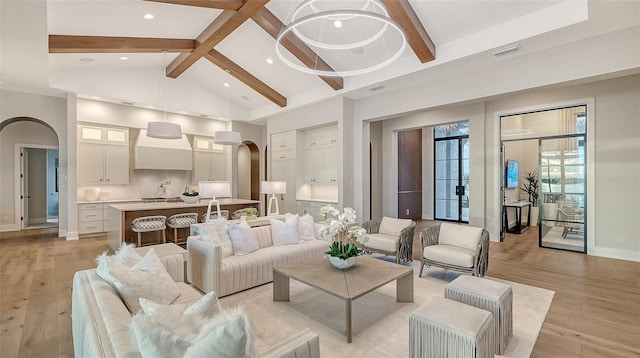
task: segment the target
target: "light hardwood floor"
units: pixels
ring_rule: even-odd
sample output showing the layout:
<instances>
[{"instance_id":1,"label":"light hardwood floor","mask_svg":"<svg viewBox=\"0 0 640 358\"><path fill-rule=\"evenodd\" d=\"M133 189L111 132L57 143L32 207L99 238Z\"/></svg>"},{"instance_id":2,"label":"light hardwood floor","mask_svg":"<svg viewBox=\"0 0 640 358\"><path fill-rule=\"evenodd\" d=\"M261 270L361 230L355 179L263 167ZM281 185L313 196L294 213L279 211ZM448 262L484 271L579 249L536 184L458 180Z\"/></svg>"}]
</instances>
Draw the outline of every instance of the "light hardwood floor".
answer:
<instances>
[{"instance_id":1,"label":"light hardwood floor","mask_svg":"<svg viewBox=\"0 0 640 358\"><path fill-rule=\"evenodd\" d=\"M503 243L491 243L488 275L495 277L549 289L556 292L533 352L532 357L640 357L640 263L600 258L569 252L537 248L537 230L530 230L521 235L509 235ZM73 357L70 316L72 276L78 270L94 267L94 258L108 248L106 237L101 237L72 241L56 238L55 230L29 230L18 233L0 233L0 357ZM419 258L419 239L414 240L414 260ZM432 223L419 222L417 231Z\"/></svg>"}]
</instances>

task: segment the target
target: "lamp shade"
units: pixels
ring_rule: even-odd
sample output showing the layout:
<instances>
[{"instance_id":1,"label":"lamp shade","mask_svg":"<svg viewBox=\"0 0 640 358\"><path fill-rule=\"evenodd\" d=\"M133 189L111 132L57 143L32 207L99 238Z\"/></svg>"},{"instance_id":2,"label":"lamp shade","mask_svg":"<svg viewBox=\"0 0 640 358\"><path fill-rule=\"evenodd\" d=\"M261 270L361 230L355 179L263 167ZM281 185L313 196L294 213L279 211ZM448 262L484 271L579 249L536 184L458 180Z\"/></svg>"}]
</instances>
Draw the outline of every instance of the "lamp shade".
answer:
<instances>
[{"instance_id":1,"label":"lamp shade","mask_svg":"<svg viewBox=\"0 0 640 358\"><path fill-rule=\"evenodd\" d=\"M182 134L180 125L168 122L149 122L147 125L147 136L149 137L163 139L182 139Z\"/></svg>"},{"instance_id":2,"label":"lamp shade","mask_svg":"<svg viewBox=\"0 0 640 358\"><path fill-rule=\"evenodd\" d=\"M239 132L229 131L219 131L214 133L214 143L219 144L226 145L241 144L242 140L241 139L241 135Z\"/></svg>"},{"instance_id":3,"label":"lamp shade","mask_svg":"<svg viewBox=\"0 0 640 358\"><path fill-rule=\"evenodd\" d=\"M231 197L231 187L229 181L199 181L199 193L202 198L215 197Z\"/></svg>"},{"instance_id":4,"label":"lamp shade","mask_svg":"<svg viewBox=\"0 0 640 358\"><path fill-rule=\"evenodd\" d=\"M262 181L261 184L261 193L266 194L286 194L286 182L284 181Z\"/></svg>"}]
</instances>

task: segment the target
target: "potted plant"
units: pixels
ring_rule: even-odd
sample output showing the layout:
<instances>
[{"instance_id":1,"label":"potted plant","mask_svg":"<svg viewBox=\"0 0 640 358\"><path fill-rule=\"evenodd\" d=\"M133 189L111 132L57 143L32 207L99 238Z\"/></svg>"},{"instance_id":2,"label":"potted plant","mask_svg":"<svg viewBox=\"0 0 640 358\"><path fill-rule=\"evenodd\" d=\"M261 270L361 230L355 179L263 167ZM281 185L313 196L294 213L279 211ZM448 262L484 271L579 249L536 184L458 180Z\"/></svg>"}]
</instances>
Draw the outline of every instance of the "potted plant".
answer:
<instances>
[{"instance_id":1,"label":"potted plant","mask_svg":"<svg viewBox=\"0 0 640 358\"><path fill-rule=\"evenodd\" d=\"M320 213L323 215L331 215L337 218L329 221L327 225L323 226L320 230L320 234L324 236L329 235L333 237L333 241L325 255L329 260L333 266L339 269L346 269L352 266L356 263L357 256L361 254L362 250L355 245L356 241L362 244L369 240L366 230L356 223L356 215L355 210L351 208L347 208L341 213L331 205L326 205L321 208Z\"/></svg>"},{"instance_id":2,"label":"potted plant","mask_svg":"<svg viewBox=\"0 0 640 358\"><path fill-rule=\"evenodd\" d=\"M181 195L181 198L184 202L189 203L194 203L198 201L200 197L199 192L194 190L190 190L188 186L186 186L184 191Z\"/></svg>"},{"instance_id":3,"label":"potted plant","mask_svg":"<svg viewBox=\"0 0 640 358\"><path fill-rule=\"evenodd\" d=\"M242 215L241 218L242 221L246 221L253 220L257 219L258 211L256 208L250 207L245 209L244 208L245 215Z\"/></svg>"},{"instance_id":4,"label":"potted plant","mask_svg":"<svg viewBox=\"0 0 640 358\"><path fill-rule=\"evenodd\" d=\"M538 172L534 170L535 171L526 171L522 173L523 175L524 185L520 189L525 192L528 196L528 201L532 203L530 208L531 212L531 221L528 226L537 226L539 215L538 201L539 185L538 176Z\"/></svg>"}]
</instances>

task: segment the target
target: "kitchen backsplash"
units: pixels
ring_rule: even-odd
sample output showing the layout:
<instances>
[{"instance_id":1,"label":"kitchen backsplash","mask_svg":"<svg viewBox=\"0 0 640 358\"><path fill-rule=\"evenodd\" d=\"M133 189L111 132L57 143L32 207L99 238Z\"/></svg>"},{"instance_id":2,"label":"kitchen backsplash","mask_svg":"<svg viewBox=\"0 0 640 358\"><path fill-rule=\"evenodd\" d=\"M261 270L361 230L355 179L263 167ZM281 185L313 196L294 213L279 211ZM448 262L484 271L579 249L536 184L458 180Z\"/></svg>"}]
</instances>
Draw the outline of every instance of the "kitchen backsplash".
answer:
<instances>
[{"instance_id":1,"label":"kitchen backsplash","mask_svg":"<svg viewBox=\"0 0 640 358\"><path fill-rule=\"evenodd\" d=\"M198 190L198 184L191 184L191 171L163 170L136 170L130 172L129 185L78 186L78 201L86 201L84 188L100 188L100 196L99 200L121 200L158 197L177 197L182 194L186 186L193 190Z\"/></svg>"}]
</instances>

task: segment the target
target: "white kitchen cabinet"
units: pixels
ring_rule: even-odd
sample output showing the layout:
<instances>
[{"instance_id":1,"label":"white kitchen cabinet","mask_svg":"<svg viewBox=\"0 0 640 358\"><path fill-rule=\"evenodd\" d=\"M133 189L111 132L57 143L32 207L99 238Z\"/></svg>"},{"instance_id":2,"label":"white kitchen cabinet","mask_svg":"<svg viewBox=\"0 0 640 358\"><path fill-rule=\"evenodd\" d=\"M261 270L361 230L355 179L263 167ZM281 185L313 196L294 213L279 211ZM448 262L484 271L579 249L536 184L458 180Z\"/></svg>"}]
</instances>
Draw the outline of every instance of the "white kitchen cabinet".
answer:
<instances>
[{"instance_id":1,"label":"white kitchen cabinet","mask_svg":"<svg viewBox=\"0 0 640 358\"><path fill-rule=\"evenodd\" d=\"M211 180L228 180L227 173L227 157L226 153L206 152L194 151L193 164L192 181L194 184L200 181Z\"/></svg>"},{"instance_id":2,"label":"white kitchen cabinet","mask_svg":"<svg viewBox=\"0 0 640 358\"><path fill-rule=\"evenodd\" d=\"M106 231L104 221L104 204L100 203L101 204L78 204L78 219L79 223L78 226L79 234L86 234L97 233Z\"/></svg>"},{"instance_id":3,"label":"white kitchen cabinet","mask_svg":"<svg viewBox=\"0 0 640 358\"><path fill-rule=\"evenodd\" d=\"M224 146L214 143L213 138L207 137L194 137L194 141L192 183L196 184L200 181L211 180L229 180L227 174L227 152Z\"/></svg>"},{"instance_id":4,"label":"white kitchen cabinet","mask_svg":"<svg viewBox=\"0 0 640 358\"><path fill-rule=\"evenodd\" d=\"M130 155L129 150L128 129L124 128L114 128L78 125L78 182L80 185L129 184L129 161Z\"/></svg>"},{"instance_id":5,"label":"white kitchen cabinet","mask_svg":"<svg viewBox=\"0 0 640 358\"><path fill-rule=\"evenodd\" d=\"M271 137L271 148L272 152L279 151L287 150L296 148L296 131L283 132L285 133L273 134Z\"/></svg>"},{"instance_id":6,"label":"white kitchen cabinet","mask_svg":"<svg viewBox=\"0 0 640 358\"><path fill-rule=\"evenodd\" d=\"M279 212L282 214L287 212L292 213L296 211L296 162L293 160L280 160L276 161L274 160L271 165L271 181L286 181L286 194L276 195L279 201L278 202Z\"/></svg>"},{"instance_id":7,"label":"white kitchen cabinet","mask_svg":"<svg viewBox=\"0 0 640 358\"><path fill-rule=\"evenodd\" d=\"M296 212L300 215L310 214L313 218L315 222L320 222L325 220L324 216L320 215L320 209L324 206L330 204L337 208L337 204L333 202L306 201L297 200L297 208Z\"/></svg>"},{"instance_id":8,"label":"white kitchen cabinet","mask_svg":"<svg viewBox=\"0 0 640 358\"><path fill-rule=\"evenodd\" d=\"M317 130L310 131L309 133L305 132L304 139L305 144L304 155L304 182L312 184L337 184L338 170L337 145L336 140L337 136L337 132L333 126L326 129L324 128Z\"/></svg>"}]
</instances>

